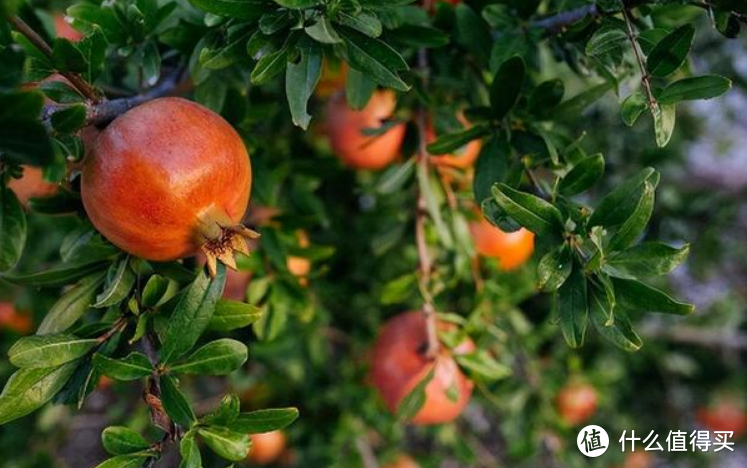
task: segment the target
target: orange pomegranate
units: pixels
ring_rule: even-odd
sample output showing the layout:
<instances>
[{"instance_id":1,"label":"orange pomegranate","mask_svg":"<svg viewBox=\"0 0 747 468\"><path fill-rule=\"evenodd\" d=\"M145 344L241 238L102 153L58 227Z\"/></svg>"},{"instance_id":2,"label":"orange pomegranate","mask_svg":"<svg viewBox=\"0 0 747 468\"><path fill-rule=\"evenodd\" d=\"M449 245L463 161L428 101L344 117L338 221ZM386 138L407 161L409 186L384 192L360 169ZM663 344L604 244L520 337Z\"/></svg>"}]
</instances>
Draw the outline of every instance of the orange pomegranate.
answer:
<instances>
[{"instance_id":1,"label":"orange pomegranate","mask_svg":"<svg viewBox=\"0 0 747 468\"><path fill-rule=\"evenodd\" d=\"M745 407L733 396L724 396L713 402L709 407L697 409L697 419L700 424L709 430L714 431L729 431L733 432L733 437L739 437L747 432L747 415L745 411Z\"/></svg>"},{"instance_id":2,"label":"orange pomegranate","mask_svg":"<svg viewBox=\"0 0 747 468\"><path fill-rule=\"evenodd\" d=\"M577 425L586 421L595 414L597 408L598 400L597 392L594 387L586 383L574 382L567 385L561 389L556 398L556 402L557 408L562 420L571 425Z\"/></svg>"},{"instance_id":3,"label":"orange pomegranate","mask_svg":"<svg viewBox=\"0 0 747 468\"><path fill-rule=\"evenodd\" d=\"M281 456L285 449L286 445L286 438L283 432L277 430L269 432L256 434L250 434L252 444L248 456L249 460L257 464L264 465L269 464L275 461Z\"/></svg>"},{"instance_id":4,"label":"orange pomegranate","mask_svg":"<svg viewBox=\"0 0 747 468\"><path fill-rule=\"evenodd\" d=\"M391 91L375 91L366 107L358 111L349 108L343 93L337 93L329 101L327 111L326 131L329 137L331 146L336 155L342 159L349 166L354 168L376 170L381 169L395 161L399 154L405 134L406 127L404 123L398 123L379 135L366 135L362 132L367 129L376 129L381 127L385 120L391 118L396 106L396 95Z\"/></svg>"},{"instance_id":5,"label":"orange pomegranate","mask_svg":"<svg viewBox=\"0 0 747 468\"><path fill-rule=\"evenodd\" d=\"M481 216L480 220L470 223L470 229L477 253L486 257L492 257L498 259L500 268L504 270L513 270L524 264L532 256L534 249L534 234L524 228L514 232L504 232Z\"/></svg>"},{"instance_id":6,"label":"orange pomegranate","mask_svg":"<svg viewBox=\"0 0 747 468\"><path fill-rule=\"evenodd\" d=\"M83 38L83 34L72 27L65 19L63 14L59 13L54 16L55 27L55 31L58 37L67 39L71 41L78 41Z\"/></svg>"},{"instance_id":7,"label":"orange pomegranate","mask_svg":"<svg viewBox=\"0 0 747 468\"><path fill-rule=\"evenodd\" d=\"M482 147L481 141L477 139L469 142L463 147L459 149L453 154L431 156L430 161L437 166L445 166L460 169L467 169L473 166L479 155ZM437 139L435 131L431 125L426 126L426 138L428 143L431 143ZM457 118L464 128L468 128L471 126L462 113L458 113Z\"/></svg>"},{"instance_id":8,"label":"orange pomegranate","mask_svg":"<svg viewBox=\"0 0 747 468\"><path fill-rule=\"evenodd\" d=\"M251 167L248 153L240 137L230 125L217 114L202 106L182 98L159 98L137 107L119 117L102 132L82 165L81 194L85 208L95 227L108 239L123 250L147 260L168 261L194 255L201 249L206 256L208 268L214 275L218 259L235 270L234 251L249 253L244 237L255 238L259 235L240 224L247 207L251 188Z\"/></svg>"},{"instance_id":9,"label":"orange pomegranate","mask_svg":"<svg viewBox=\"0 0 747 468\"><path fill-rule=\"evenodd\" d=\"M430 360L423 354L427 343L426 323L422 313L417 310L399 315L387 321L381 330L373 351L372 360L371 381L378 390L390 411L395 413L404 397L409 394L434 368L434 377L427 385L425 391L426 396L424 404L410 422L417 425L426 425L450 422L458 417L471 398L473 383L462 373L450 352L443 348L436 360ZM466 340L454 352L462 355L475 351L474 343L470 340ZM458 398L454 401L450 393L455 387L458 391ZM443 323L438 325L443 329L450 326Z\"/></svg>"},{"instance_id":10,"label":"orange pomegranate","mask_svg":"<svg viewBox=\"0 0 747 468\"><path fill-rule=\"evenodd\" d=\"M54 195L58 189L58 185L47 181L43 177L42 169L38 167L25 165L24 164L22 177L18 179L11 179L8 183L8 188L14 192L19 201L24 207L28 207L28 203L31 198L39 198Z\"/></svg>"},{"instance_id":11,"label":"orange pomegranate","mask_svg":"<svg viewBox=\"0 0 747 468\"><path fill-rule=\"evenodd\" d=\"M415 460L410 457L406 455L400 455L391 463L385 466L385 468L420 468L420 466Z\"/></svg>"},{"instance_id":12,"label":"orange pomegranate","mask_svg":"<svg viewBox=\"0 0 747 468\"><path fill-rule=\"evenodd\" d=\"M17 311L11 303L0 302L0 329L6 329L22 335L29 334L33 328L33 322L31 316L28 314Z\"/></svg>"},{"instance_id":13,"label":"orange pomegranate","mask_svg":"<svg viewBox=\"0 0 747 468\"><path fill-rule=\"evenodd\" d=\"M315 94L318 98L325 99L337 92L345 87L348 69L346 62L340 62L336 64L330 63L330 60L324 59L322 66L322 71L320 79L315 90Z\"/></svg>"},{"instance_id":14,"label":"orange pomegranate","mask_svg":"<svg viewBox=\"0 0 747 468\"><path fill-rule=\"evenodd\" d=\"M637 450L635 452L631 452L626 456L624 461L620 468L649 468L653 465L654 457L648 452Z\"/></svg>"}]
</instances>

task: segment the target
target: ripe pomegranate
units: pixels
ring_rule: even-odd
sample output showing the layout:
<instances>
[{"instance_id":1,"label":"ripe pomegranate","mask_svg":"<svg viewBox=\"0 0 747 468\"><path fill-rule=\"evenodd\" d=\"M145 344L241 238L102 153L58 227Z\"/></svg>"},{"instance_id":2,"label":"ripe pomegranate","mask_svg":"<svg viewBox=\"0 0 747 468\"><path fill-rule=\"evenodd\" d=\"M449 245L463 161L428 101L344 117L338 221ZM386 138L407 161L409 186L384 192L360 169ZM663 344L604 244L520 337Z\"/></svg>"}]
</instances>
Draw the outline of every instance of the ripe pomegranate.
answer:
<instances>
[{"instance_id":1,"label":"ripe pomegranate","mask_svg":"<svg viewBox=\"0 0 747 468\"><path fill-rule=\"evenodd\" d=\"M385 466L385 468L420 468L420 466L415 460L410 457L406 455L400 455L391 463Z\"/></svg>"},{"instance_id":2,"label":"ripe pomegranate","mask_svg":"<svg viewBox=\"0 0 747 468\"><path fill-rule=\"evenodd\" d=\"M598 400L597 392L594 387L586 383L575 382L566 385L558 394L556 398L556 404L562 420L571 425L577 425L588 420L596 411Z\"/></svg>"},{"instance_id":3,"label":"ripe pomegranate","mask_svg":"<svg viewBox=\"0 0 747 468\"><path fill-rule=\"evenodd\" d=\"M81 182L81 194L85 208L95 227L108 239L123 250L147 260L168 261L190 256L202 250L207 258L208 269L214 275L218 259L235 270L234 251L249 253L244 238L255 238L259 235L240 224L248 203L251 185L251 170L248 152L236 131L222 117L202 106L182 98L159 98L137 107L119 117L102 132L83 164Z\"/></svg>"},{"instance_id":4,"label":"ripe pomegranate","mask_svg":"<svg viewBox=\"0 0 747 468\"><path fill-rule=\"evenodd\" d=\"M250 434L252 445L248 453L249 460L257 464L264 465L269 464L275 461L281 456L285 449L286 445L286 438L283 432L277 430L269 432L257 434Z\"/></svg>"},{"instance_id":5,"label":"ripe pomegranate","mask_svg":"<svg viewBox=\"0 0 747 468\"><path fill-rule=\"evenodd\" d=\"M366 129L375 129L380 128L385 120L391 118L396 106L396 97L393 91L375 91L366 107L359 111L348 108L344 93L337 93L330 100L327 107L327 114L326 131L329 137L331 146L336 155L342 159L346 164L354 168L376 170L381 169L392 163L398 157L405 134L406 127L404 123L399 123L388 129L383 134L368 136L361 133Z\"/></svg>"},{"instance_id":6,"label":"ripe pomegranate","mask_svg":"<svg viewBox=\"0 0 747 468\"><path fill-rule=\"evenodd\" d=\"M459 169L467 169L473 166L479 155L482 147L481 141L478 139L468 143L463 147L459 149L453 154L440 155L436 156L431 156L430 160L434 165L439 166L453 167ZM438 138L432 126L429 124L426 128L426 138L428 143L431 143ZM457 118L464 128L468 128L471 126L462 113L458 113Z\"/></svg>"},{"instance_id":7,"label":"ripe pomegranate","mask_svg":"<svg viewBox=\"0 0 747 468\"><path fill-rule=\"evenodd\" d=\"M747 433L747 415L745 411L745 407L733 396L722 396L708 407L698 409L697 414L697 419L700 424L709 430L714 431L729 431L733 432L733 437L737 438L746 433Z\"/></svg>"},{"instance_id":8,"label":"ripe pomegranate","mask_svg":"<svg viewBox=\"0 0 747 468\"><path fill-rule=\"evenodd\" d=\"M28 314L17 311L11 303L0 302L0 330L5 329L10 330L16 333L23 335L29 334L33 328L33 322L31 316Z\"/></svg>"},{"instance_id":9,"label":"ripe pomegranate","mask_svg":"<svg viewBox=\"0 0 747 468\"><path fill-rule=\"evenodd\" d=\"M67 22L62 14L60 12L54 16L55 27L55 31L58 37L67 39L71 41L78 41L83 38L83 34L75 29Z\"/></svg>"},{"instance_id":10,"label":"ripe pomegranate","mask_svg":"<svg viewBox=\"0 0 747 468\"><path fill-rule=\"evenodd\" d=\"M378 390L391 412L395 413L403 398L411 392L429 373L435 367L434 377L427 385L425 390L426 396L425 403L411 421L415 425L439 424L452 421L459 416L470 399L474 384L462 373L450 352L444 348L435 360L430 360L423 354L427 343L426 323L422 313L417 310L399 315L387 321L381 330L373 351L371 377L372 383ZM475 351L474 342L467 340L453 351L458 354L466 354ZM455 385L458 390L458 400L453 402L448 393ZM439 327L443 329L451 326L442 322Z\"/></svg>"},{"instance_id":11,"label":"ripe pomegranate","mask_svg":"<svg viewBox=\"0 0 747 468\"><path fill-rule=\"evenodd\" d=\"M15 194L19 201L24 207L28 207L28 203L31 198L39 198L54 195L58 189L58 185L47 181L43 178L42 169L38 167L24 165L22 177L18 179L10 179L8 186Z\"/></svg>"},{"instance_id":12,"label":"ripe pomegranate","mask_svg":"<svg viewBox=\"0 0 747 468\"><path fill-rule=\"evenodd\" d=\"M320 79L315 90L315 94L318 98L323 99L329 98L332 95L345 87L348 69L346 62L341 62L338 64L332 64L327 60L325 59L322 65L322 71Z\"/></svg>"},{"instance_id":13,"label":"ripe pomegranate","mask_svg":"<svg viewBox=\"0 0 747 468\"><path fill-rule=\"evenodd\" d=\"M500 268L504 270L513 270L524 264L532 255L534 250L534 234L524 228L517 231L508 233L493 225L482 216L480 220L470 223L470 229L475 245L476 250L479 255L498 259Z\"/></svg>"},{"instance_id":14,"label":"ripe pomegranate","mask_svg":"<svg viewBox=\"0 0 747 468\"><path fill-rule=\"evenodd\" d=\"M634 452L631 452L626 456L624 461L620 468L649 468L653 465L654 457L648 452L638 450Z\"/></svg>"}]
</instances>

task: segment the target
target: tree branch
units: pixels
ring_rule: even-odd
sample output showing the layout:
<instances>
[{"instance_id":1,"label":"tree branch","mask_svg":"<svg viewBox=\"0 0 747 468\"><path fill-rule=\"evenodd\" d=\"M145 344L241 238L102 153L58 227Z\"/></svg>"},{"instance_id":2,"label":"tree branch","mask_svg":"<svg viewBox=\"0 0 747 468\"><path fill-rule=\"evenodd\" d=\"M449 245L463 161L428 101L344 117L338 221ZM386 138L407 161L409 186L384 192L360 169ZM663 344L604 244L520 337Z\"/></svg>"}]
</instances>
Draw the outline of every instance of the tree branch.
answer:
<instances>
[{"instance_id":1,"label":"tree branch","mask_svg":"<svg viewBox=\"0 0 747 468\"><path fill-rule=\"evenodd\" d=\"M8 16L9 23L20 33L24 36L41 52L50 59L53 59L53 51L43 38L18 16ZM84 97L93 102L98 102L100 97L96 90L77 73L59 71L59 73L69 81L73 86L79 90Z\"/></svg>"},{"instance_id":2,"label":"tree branch","mask_svg":"<svg viewBox=\"0 0 747 468\"><path fill-rule=\"evenodd\" d=\"M621 11L625 22L627 35L632 47L642 75L641 81L647 97L649 107L652 111L658 108L658 103L652 91L650 77L644 61L642 52L640 51L637 39L633 29L631 20L627 9L625 6Z\"/></svg>"},{"instance_id":3,"label":"tree branch","mask_svg":"<svg viewBox=\"0 0 747 468\"><path fill-rule=\"evenodd\" d=\"M601 12L595 3L566 11L534 21L530 25L531 27L544 29L544 35L553 35L561 33L569 26L587 17L595 18L601 16Z\"/></svg>"}]
</instances>

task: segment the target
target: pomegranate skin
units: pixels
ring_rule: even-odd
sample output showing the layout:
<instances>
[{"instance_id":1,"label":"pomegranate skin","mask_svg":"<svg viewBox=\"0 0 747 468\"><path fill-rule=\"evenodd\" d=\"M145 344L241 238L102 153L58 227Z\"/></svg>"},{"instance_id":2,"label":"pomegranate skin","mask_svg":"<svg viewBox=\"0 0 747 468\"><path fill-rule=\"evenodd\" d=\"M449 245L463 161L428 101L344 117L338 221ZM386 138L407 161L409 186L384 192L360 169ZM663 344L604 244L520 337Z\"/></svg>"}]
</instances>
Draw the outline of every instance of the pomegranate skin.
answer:
<instances>
[{"instance_id":1,"label":"pomegranate skin","mask_svg":"<svg viewBox=\"0 0 747 468\"><path fill-rule=\"evenodd\" d=\"M284 433L279 430L269 432L254 434L249 434L253 445L248 454L249 460L260 465L266 465L272 463L280 457L285 449L287 441Z\"/></svg>"},{"instance_id":2,"label":"pomegranate skin","mask_svg":"<svg viewBox=\"0 0 747 468\"><path fill-rule=\"evenodd\" d=\"M123 250L147 260L164 261L174 260L195 254L206 241L205 231L217 224L222 227L239 224L248 204L251 185L251 170L248 152L236 131L217 114L202 106L182 98L160 98L136 107L119 117L102 132L83 164L81 183L82 199L86 210L95 227L108 239Z\"/></svg>"},{"instance_id":3,"label":"pomegranate skin","mask_svg":"<svg viewBox=\"0 0 747 468\"><path fill-rule=\"evenodd\" d=\"M405 313L395 317L386 322L375 344L371 377L373 384L379 391L390 411L395 414L403 398L411 392L428 374L435 364L434 378L427 384L425 403L410 422L416 425L426 425L446 423L456 419L470 400L473 388L473 384L461 371L450 353L444 349L434 362L429 360L421 353L427 341L425 321L421 312L416 311ZM467 340L456 348L456 352L465 354L474 351L475 347L471 340ZM458 401L451 401L447 392L455 383L459 391Z\"/></svg>"},{"instance_id":4,"label":"pomegranate skin","mask_svg":"<svg viewBox=\"0 0 747 468\"><path fill-rule=\"evenodd\" d=\"M397 160L405 134L406 128L404 123L396 124L380 135L368 136L361 133L365 129L375 129L381 127L383 121L391 117L396 107L396 97L393 91L375 91L365 108L359 111L349 108L345 99L344 93L338 92L329 100L327 111L326 131L329 137L331 146L335 154L343 160L348 166L358 169L380 170Z\"/></svg>"},{"instance_id":5,"label":"pomegranate skin","mask_svg":"<svg viewBox=\"0 0 747 468\"><path fill-rule=\"evenodd\" d=\"M567 385L558 393L556 401L557 407L562 419L569 425L578 425L590 419L596 412L598 401L598 396L595 388L588 384L584 383L572 383Z\"/></svg>"},{"instance_id":6,"label":"pomegranate skin","mask_svg":"<svg viewBox=\"0 0 747 468\"><path fill-rule=\"evenodd\" d=\"M11 179L8 183L8 188L14 192L22 206L27 208L30 198L38 198L47 197L55 194L58 189L58 185L46 181L43 177L42 169L37 167L24 165L21 179Z\"/></svg>"}]
</instances>

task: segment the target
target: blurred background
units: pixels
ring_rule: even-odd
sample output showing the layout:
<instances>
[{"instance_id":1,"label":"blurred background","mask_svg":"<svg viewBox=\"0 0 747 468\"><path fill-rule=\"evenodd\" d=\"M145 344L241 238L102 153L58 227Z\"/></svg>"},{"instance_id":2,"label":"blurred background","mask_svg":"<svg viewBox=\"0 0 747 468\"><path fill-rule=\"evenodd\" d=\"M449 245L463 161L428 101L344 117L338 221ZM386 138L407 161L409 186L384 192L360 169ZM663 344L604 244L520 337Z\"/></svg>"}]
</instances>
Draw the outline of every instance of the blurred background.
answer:
<instances>
[{"instance_id":1,"label":"blurred background","mask_svg":"<svg viewBox=\"0 0 747 468\"><path fill-rule=\"evenodd\" d=\"M480 309L479 346L487 348L513 374L496 382L477 382L474 397L462 417L452 424L425 428L402 425L387 410L367 381L371 348L381 324L388 318L419 306L417 287L408 278L417 260L412 227L413 185L404 183L399 190L381 190L392 174L352 173L335 159L318 127L306 133L290 126L276 103L278 88L231 97L243 101L249 110L237 124L251 151L256 181L248 220L264 234L257 253L240 265L253 276L237 290L267 310L264 321L233 336L249 344L250 358L245 368L225 379L201 377L184 383L200 414L215 409L223 392L238 393L244 410L275 406L297 406L302 416L285 431L287 446L271 466L326 468L390 466L404 454L426 468L478 467L735 468L747 466L747 330L745 309L747 290L747 46L744 38L726 42L705 26L697 35L692 66L695 72L721 74L734 80L734 89L721 99L678 106L678 126L668 148L656 149L649 120L643 119L632 129L621 124L618 98L611 93L576 122L576 134L586 131L582 146L606 156L608 167L601 194L644 166L655 166L662 174L650 237L677 246L689 241L692 253L685 264L657 285L698 306L697 314L686 318L649 314L634 318L645 345L636 353L623 352L593 334L581 350L569 350L550 318L548 297L535 294L536 257L516 271L502 272L489 262L482 265L485 288L477 295L470 269L446 252L438 260L453 267L437 280L444 290L438 310L467 316ZM53 405L0 428L0 468L90 468L106 458L99 441L103 428L114 423L153 432L139 382L119 383L103 380L81 409ZM7 348L20 336L32 332L61 291L20 289L0 281L0 381L4 382L13 370L6 357ZM597 402L588 422L606 428L612 447L598 459L583 458L574 444L581 425L569 423L558 402L559 392L571 383L592 386ZM31 234L23 268L36 271L55 261L61 239L80 224L76 218L30 214ZM666 434L679 430L689 433L695 430L733 430L734 451L667 453ZM619 435L633 430L642 439L655 430L665 451L629 457L620 451ZM306 262L298 278L279 277L266 269L266 258L279 252L286 256L302 251ZM582 89L586 82L550 58L549 48L543 51L548 77L562 76ZM66 2L33 2L40 8L60 12ZM157 466L176 467L179 459L167 453ZM321 115L324 99L314 102L313 115ZM205 460L205 467L222 467L220 460ZM457 190L456 197L469 199L470 190ZM261 214L271 206L272 222ZM701 13L692 21L707 21ZM250 460L236 466L253 466Z\"/></svg>"}]
</instances>

